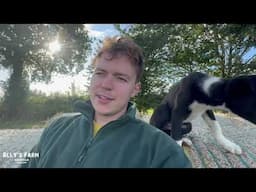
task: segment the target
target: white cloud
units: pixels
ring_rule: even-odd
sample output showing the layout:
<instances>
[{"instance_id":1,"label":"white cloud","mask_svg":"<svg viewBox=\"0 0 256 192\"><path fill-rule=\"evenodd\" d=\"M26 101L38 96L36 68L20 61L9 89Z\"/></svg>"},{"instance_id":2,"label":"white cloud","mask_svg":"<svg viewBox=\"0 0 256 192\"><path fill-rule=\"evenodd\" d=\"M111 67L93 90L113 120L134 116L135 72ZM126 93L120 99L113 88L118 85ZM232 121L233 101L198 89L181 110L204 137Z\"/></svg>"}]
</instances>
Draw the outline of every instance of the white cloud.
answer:
<instances>
[{"instance_id":1,"label":"white cloud","mask_svg":"<svg viewBox=\"0 0 256 192\"><path fill-rule=\"evenodd\" d=\"M97 38L101 38L104 37L104 32L102 31L92 29L94 28L92 27L96 25L94 24L84 24L85 27L88 31L89 36Z\"/></svg>"},{"instance_id":2,"label":"white cloud","mask_svg":"<svg viewBox=\"0 0 256 192\"><path fill-rule=\"evenodd\" d=\"M112 36L117 35L120 33L115 29L113 24L84 24L85 27L88 31L90 36L92 37L96 37L97 39L101 39L101 40L107 36Z\"/></svg>"}]
</instances>

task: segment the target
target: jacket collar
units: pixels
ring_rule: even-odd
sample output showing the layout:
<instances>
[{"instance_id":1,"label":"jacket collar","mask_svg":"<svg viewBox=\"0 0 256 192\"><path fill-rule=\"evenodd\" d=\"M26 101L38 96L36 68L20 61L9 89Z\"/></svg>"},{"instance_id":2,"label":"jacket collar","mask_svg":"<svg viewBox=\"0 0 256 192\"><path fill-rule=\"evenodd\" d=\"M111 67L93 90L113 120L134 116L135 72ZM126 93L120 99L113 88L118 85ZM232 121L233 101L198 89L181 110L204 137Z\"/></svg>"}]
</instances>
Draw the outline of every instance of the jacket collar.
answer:
<instances>
[{"instance_id":1,"label":"jacket collar","mask_svg":"<svg viewBox=\"0 0 256 192\"><path fill-rule=\"evenodd\" d=\"M93 119L95 111L90 100L86 100L88 101L79 101L75 102L74 107L75 112L79 112L91 119ZM130 101L128 103L127 112L121 117L118 119L122 118L122 119L127 117L127 116L131 118L135 118L136 112L136 104Z\"/></svg>"}]
</instances>

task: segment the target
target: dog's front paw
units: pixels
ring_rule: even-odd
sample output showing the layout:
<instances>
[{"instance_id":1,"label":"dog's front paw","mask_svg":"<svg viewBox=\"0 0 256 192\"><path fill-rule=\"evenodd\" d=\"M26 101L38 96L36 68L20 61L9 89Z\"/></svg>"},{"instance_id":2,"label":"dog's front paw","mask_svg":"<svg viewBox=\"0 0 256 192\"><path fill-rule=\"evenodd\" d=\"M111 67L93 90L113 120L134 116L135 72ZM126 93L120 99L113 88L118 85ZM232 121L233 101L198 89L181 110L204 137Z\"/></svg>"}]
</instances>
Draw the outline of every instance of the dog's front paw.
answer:
<instances>
[{"instance_id":1,"label":"dog's front paw","mask_svg":"<svg viewBox=\"0 0 256 192\"><path fill-rule=\"evenodd\" d=\"M192 141L188 138L185 137L180 140L176 141L179 146L180 144L181 148L184 144L185 145L190 147L192 145Z\"/></svg>"},{"instance_id":2,"label":"dog's front paw","mask_svg":"<svg viewBox=\"0 0 256 192\"><path fill-rule=\"evenodd\" d=\"M183 143L182 139L180 140L178 140L176 141L178 145L182 147L182 141Z\"/></svg>"},{"instance_id":3,"label":"dog's front paw","mask_svg":"<svg viewBox=\"0 0 256 192\"><path fill-rule=\"evenodd\" d=\"M240 155L242 154L242 149L240 148L241 147L233 143L233 145L231 149L230 148L230 152L235 154Z\"/></svg>"},{"instance_id":4,"label":"dog's front paw","mask_svg":"<svg viewBox=\"0 0 256 192\"><path fill-rule=\"evenodd\" d=\"M184 145L191 147L192 146L192 142L189 138L185 137L183 138L182 139L183 143L181 144Z\"/></svg>"},{"instance_id":5,"label":"dog's front paw","mask_svg":"<svg viewBox=\"0 0 256 192\"><path fill-rule=\"evenodd\" d=\"M225 145L223 147L228 151L234 154L241 155L242 153L242 149L236 144L232 142L227 142L229 143L225 143Z\"/></svg>"}]
</instances>

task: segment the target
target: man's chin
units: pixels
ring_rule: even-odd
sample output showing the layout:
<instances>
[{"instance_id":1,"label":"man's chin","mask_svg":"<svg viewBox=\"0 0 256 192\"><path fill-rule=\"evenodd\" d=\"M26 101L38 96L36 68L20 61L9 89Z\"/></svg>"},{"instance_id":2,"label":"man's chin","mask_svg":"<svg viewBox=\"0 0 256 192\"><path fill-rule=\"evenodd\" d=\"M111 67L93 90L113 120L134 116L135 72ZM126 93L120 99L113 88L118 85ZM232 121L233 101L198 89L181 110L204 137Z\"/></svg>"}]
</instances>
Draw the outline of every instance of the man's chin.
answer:
<instances>
[{"instance_id":1,"label":"man's chin","mask_svg":"<svg viewBox=\"0 0 256 192\"><path fill-rule=\"evenodd\" d=\"M112 114L114 113L108 109L111 109L111 107L103 106L105 107L99 106L98 105L95 109L96 112L101 115L108 116Z\"/></svg>"},{"instance_id":2,"label":"man's chin","mask_svg":"<svg viewBox=\"0 0 256 192\"><path fill-rule=\"evenodd\" d=\"M97 111L97 114L103 117L103 116L107 117L110 117L114 115L116 113L109 111Z\"/></svg>"}]
</instances>

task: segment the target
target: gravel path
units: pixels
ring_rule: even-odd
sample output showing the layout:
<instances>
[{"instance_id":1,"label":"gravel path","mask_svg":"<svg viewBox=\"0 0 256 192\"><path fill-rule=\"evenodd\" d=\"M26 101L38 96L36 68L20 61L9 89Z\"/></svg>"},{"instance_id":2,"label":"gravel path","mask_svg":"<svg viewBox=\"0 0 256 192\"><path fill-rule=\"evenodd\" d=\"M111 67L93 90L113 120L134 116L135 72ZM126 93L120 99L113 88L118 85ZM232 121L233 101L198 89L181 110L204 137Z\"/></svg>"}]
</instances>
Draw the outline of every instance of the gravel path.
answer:
<instances>
[{"instance_id":1,"label":"gravel path","mask_svg":"<svg viewBox=\"0 0 256 192\"><path fill-rule=\"evenodd\" d=\"M43 129L6 129L4 130L0 130L0 168L14 168L19 166L19 165L15 160L16 158L10 156L14 156L16 152L17 156L21 153L28 152L29 152L34 144L38 141Z\"/></svg>"},{"instance_id":2,"label":"gravel path","mask_svg":"<svg viewBox=\"0 0 256 192\"><path fill-rule=\"evenodd\" d=\"M220 124L223 129L223 133L227 138L240 146L243 151L241 155L235 155L228 152L220 146L212 135L210 130L202 120L203 119L199 118L195 121L193 121L193 127L192 132L187 135L191 140L193 144L191 148L185 148L192 162L194 168L256 168L256 126L238 117L230 116L223 116L217 115L216 117Z\"/></svg>"},{"instance_id":3,"label":"gravel path","mask_svg":"<svg viewBox=\"0 0 256 192\"><path fill-rule=\"evenodd\" d=\"M186 148L186 151L192 162L194 168L229 168L233 167L238 168L245 168L252 167L256 168L256 126L241 119L236 117L222 116L218 115L217 118L223 128L224 135L228 138L241 146L243 153L241 156L231 154L225 151L215 140L212 136L210 130L200 118L192 122L193 126L192 132L187 135L193 143L192 148ZM8 129L4 130L0 130L0 168L17 168L19 165L13 156L20 153L29 152L32 147L38 140L43 130L43 129Z\"/></svg>"}]
</instances>

